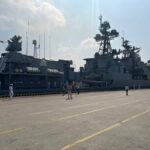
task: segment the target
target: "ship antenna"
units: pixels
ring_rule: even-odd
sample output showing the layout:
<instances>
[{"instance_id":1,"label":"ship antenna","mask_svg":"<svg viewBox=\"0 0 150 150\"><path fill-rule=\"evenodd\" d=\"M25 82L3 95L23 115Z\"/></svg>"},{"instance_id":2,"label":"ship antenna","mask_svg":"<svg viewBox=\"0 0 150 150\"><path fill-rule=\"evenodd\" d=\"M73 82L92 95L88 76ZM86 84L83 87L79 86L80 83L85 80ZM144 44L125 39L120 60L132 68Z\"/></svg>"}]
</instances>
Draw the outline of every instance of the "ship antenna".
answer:
<instances>
[{"instance_id":1,"label":"ship antenna","mask_svg":"<svg viewBox=\"0 0 150 150\"><path fill-rule=\"evenodd\" d=\"M49 35L49 58L51 58L51 35Z\"/></svg>"},{"instance_id":2,"label":"ship antenna","mask_svg":"<svg viewBox=\"0 0 150 150\"><path fill-rule=\"evenodd\" d=\"M45 57L45 31L44 33L44 59Z\"/></svg>"},{"instance_id":3,"label":"ship antenna","mask_svg":"<svg viewBox=\"0 0 150 150\"><path fill-rule=\"evenodd\" d=\"M124 32L123 30L122 32L122 37L124 38L125 37Z\"/></svg>"},{"instance_id":4,"label":"ship antenna","mask_svg":"<svg viewBox=\"0 0 150 150\"><path fill-rule=\"evenodd\" d=\"M28 48L28 35L26 31L26 54L27 56Z\"/></svg>"},{"instance_id":5,"label":"ship antenna","mask_svg":"<svg viewBox=\"0 0 150 150\"><path fill-rule=\"evenodd\" d=\"M28 55L28 46L29 34L29 21L28 19L27 26L26 39L26 55Z\"/></svg>"},{"instance_id":6,"label":"ship antenna","mask_svg":"<svg viewBox=\"0 0 150 150\"><path fill-rule=\"evenodd\" d=\"M40 53L41 53L40 49L41 45L40 46L41 42L41 35L39 33L39 59L40 57Z\"/></svg>"},{"instance_id":7,"label":"ship antenna","mask_svg":"<svg viewBox=\"0 0 150 150\"><path fill-rule=\"evenodd\" d=\"M100 27L101 29L102 21L102 16L101 14L99 18L100 22Z\"/></svg>"}]
</instances>

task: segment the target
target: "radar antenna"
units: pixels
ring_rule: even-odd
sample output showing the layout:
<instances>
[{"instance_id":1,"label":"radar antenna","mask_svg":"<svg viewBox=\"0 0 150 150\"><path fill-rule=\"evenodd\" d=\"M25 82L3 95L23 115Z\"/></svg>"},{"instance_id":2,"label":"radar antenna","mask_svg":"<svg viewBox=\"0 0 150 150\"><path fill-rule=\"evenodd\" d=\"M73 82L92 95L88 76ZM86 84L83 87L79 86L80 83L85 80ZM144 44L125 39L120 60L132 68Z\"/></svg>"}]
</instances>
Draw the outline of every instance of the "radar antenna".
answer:
<instances>
[{"instance_id":1,"label":"radar antenna","mask_svg":"<svg viewBox=\"0 0 150 150\"><path fill-rule=\"evenodd\" d=\"M38 56L37 50L40 48L40 44L37 48L37 41L36 40L32 40L34 41L32 42L34 46L34 48L33 57L35 58L39 57Z\"/></svg>"},{"instance_id":2,"label":"radar antenna","mask_svg":"<svg viewBox=\"0 0 150 150\"><path fill-rule=\"evenodd\" d=\"M99 55L110 55L112 54L112 50L110 41L119 36L119 32L118 34L117 30L113 29L111 31L111 28L109 22L107 21L102 22L102 16L99 17L100 23L99 32L101 33L97 34L96 35L94 38L95 39L98 44L99 42L99 49L98 53L102 53Z\"/></svg>"}]
</instances>

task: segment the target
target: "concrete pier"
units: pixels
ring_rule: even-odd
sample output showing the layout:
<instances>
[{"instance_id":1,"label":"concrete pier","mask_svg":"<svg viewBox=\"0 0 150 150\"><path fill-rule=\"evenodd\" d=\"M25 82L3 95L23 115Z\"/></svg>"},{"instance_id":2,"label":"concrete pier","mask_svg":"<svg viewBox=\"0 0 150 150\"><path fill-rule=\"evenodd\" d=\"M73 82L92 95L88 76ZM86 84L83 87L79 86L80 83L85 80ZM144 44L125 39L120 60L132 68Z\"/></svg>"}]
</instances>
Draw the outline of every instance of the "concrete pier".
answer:
<instances>
[{"instance_id":1,"label":"concrete pier","mask_svg":"<svg viewBox=\"0 0 150 150\"><path fill-rule=\"evenodd\" d=\"M6 98L0 99L0 150L149 150L150 148L150 90L133 90L129 92L129 96L125 96L125 91L101 92L84 93L79 95L73 94L73 100L66 100L67 96L57 95L49 95L29 97L17 97L12 100Z\"/></svg>"}]
</instances>

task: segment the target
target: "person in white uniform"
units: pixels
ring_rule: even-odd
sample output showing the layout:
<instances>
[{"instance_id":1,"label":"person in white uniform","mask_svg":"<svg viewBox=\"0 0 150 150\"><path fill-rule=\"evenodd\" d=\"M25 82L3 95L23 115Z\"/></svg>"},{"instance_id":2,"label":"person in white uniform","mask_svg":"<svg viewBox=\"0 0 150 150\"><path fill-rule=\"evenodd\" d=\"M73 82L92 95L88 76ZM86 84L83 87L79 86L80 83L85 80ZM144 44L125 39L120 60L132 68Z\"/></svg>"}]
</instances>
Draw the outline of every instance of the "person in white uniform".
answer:
<instances>
[{"instance_id":1,"label":"person in white uniform","mask_svg":"<svg viewBox=\"0 0 150 150\"><path fill-rule=\"evenodd\" d=\"M9 95L10 99L12 99L14 95L13 86L13 84L10 84L9 89Z\"/></svg>"}]
</instances>

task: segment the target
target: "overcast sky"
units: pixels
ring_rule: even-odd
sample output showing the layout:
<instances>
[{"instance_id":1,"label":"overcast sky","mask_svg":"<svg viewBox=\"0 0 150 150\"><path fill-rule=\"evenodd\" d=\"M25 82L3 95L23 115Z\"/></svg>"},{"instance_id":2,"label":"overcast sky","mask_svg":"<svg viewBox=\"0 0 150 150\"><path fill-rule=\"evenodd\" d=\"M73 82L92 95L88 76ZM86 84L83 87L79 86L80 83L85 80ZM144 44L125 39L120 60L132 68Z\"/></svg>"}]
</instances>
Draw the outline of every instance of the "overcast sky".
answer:
<instances>
[{"instance_id":1,"label":"overcast sky","mask_svg":"<svg viewBox=\"0 0 150 150\"><path fill-rule=\"evenodd\" d=\"M0 40L6 41L14 35L22 35L23 48L22 53L26 54L26 34L29 28L29 46L28 55L33 55L33 49L32 40L35 39L39 42L39 36L40 38L41 50L40 57L43 58L44 56L44 31L45 33L45 39L46 59L55 59L53 60L62 59L74 60L74 67L78 68L78 67L83 65L84 63L83 59L89 57L93 57L94 53L99 50L93 38L98 31L99 22L98 17L102 14L104 20L109 20L112 29L117 29L121 36L112 41L112 47L117 49L121 48L121 37L123 36L130 41L134 45L142 48L140 53L143 61L147 61L150 57L150 43L149 39L150 33L149 26L150 28L150 21L149 17L150 11L150 0L0 0ZM0 46L1 54L5 50L6 44L1 44Z\"/></svg>"}]
</instances>

